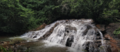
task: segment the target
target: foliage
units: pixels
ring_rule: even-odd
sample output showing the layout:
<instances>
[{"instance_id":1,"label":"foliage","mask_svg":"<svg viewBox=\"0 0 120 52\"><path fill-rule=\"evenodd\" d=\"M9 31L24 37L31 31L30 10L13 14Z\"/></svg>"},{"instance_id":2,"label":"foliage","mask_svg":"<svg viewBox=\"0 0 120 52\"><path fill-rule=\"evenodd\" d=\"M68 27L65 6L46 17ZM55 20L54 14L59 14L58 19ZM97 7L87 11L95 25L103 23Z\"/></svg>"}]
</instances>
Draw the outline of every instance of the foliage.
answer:
<instances>
[{"instance_id":1,"label":"foliage","mask_svg":"<svg viewBox=\"0 0 120 52\"><path fill-rule=\"evenodd\" d=\"M18 33L19 32L24 31L37 27L39 25L44 22L45 19L46 21L46 18L42 17L38 17L37 15L35 19L35 13L36 15L35 11L29 8L27 8L22 5L21 4L19 0L10 0L12 1L6 0L0 0L3 2L0 2L0 13L1 11L0 16L0 20L1 22L0 27L0 31L10 33Z\"/></svg>"},{"instance_id":2,"label":"foliage","mask_svg":"<svg viewBox=\"0 0 120 52\"><path fill-rule=\"evenodd\" d=\"M8 50L5 48L1 46L0 47L0 52L14 52L12 50L8 49Z\"/></svg>"},{"instance_id":3,"label":"foliage","mask_svg":"<svg viewBox=\"0 0 120 52\"><path fill-rule=\"evenodd\" d=\"M0 19L1 23L0 24L0 32L11 33L15 33L24 32L37 27L43 23L47 23L47 24L55 21L61 19L71 19L76 18L74 19L87 18L91 18L97 23L107 24L111 22L119 22L120 20L120 1L118 0L1 0L0 5Z\"/></svg>"},{"instance_id":4,"label":"foliage","mask_svg":"<svg viewBox=\"0 0 120 52\"><path fill-rule=\"evenodd\" d=\"M120 34L120 28L116 29L113 33L113 34L118 35Z\"/></svg>"},{"instance_id":5,"label":"foliage","mask_svg":"<svg viewBox=\"0 0 120 52\"><path fill-rule=\"evenodd\" d=\"M70 16L74 16L76 18L91 18L95 20L95 21L99 23L103 23L105 21L108 20L106 21L111 22L120 21L116 19L120 18L119 17L120 12L119 14L119 8L118 8L120 1L118 3L118 0L78 0L80 1L75 0L71 0L67 1L69 0L65 0L63 1L62 2L63 8L66 9L68 8L69 9L64 12L67 12L69 10L68 16L69 15ZM100 19L103 21L103 22L100 22L99 18Z\"/></svg>"},{"instance_id":6,"label":"foliage","mask_svg":"<svg viewBox=\"0 0 120 52\"><path fill-rule=\"evenodd\" d=\"M1 46L0 47L0 52L22 52L18 49L16 49L16 51L11 49L11 48L8 49ZM30 49L30 48L27 49L23 51L22 49L23 52L31 52Z\"/></svg>"}]
</instances>

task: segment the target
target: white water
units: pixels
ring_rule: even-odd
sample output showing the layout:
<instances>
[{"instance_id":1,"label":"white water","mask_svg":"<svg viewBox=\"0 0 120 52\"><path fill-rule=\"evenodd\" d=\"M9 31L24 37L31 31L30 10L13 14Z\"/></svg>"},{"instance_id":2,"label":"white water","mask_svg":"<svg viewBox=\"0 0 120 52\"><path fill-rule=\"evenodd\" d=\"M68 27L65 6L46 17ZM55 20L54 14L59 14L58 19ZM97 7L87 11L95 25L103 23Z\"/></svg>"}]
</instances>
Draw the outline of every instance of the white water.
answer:
<instances>
[{"instance_id":1,"label":"white water","mask_svg":"<svg viewBox=\"0 0 120 52\"><path fill-rule=\"evenodd\" d=\"M39 39L45 35L47 32L48 34L48 30L49 32L52 27L54 29L51 34L47 37L46 36L45 40L54 44L59 44L61 45L70 47L70 49L68 50L75 52L83 52L87 51L92 52L99 52L97 51L101 52L105 52L105 50L103 46L104 46L103 36L101 32L91 23L94 22L90 19L84 20L86 19L83 19L79 20L62 20L55 22L50 25L46 26L44 29L37 31L33 31L26 33L22 36L20 37L27 39L28 41L32 41L32 40L34 41ZM96 41L99 41L99 43L96 43ZM99 39L96 37L100 37ZM54 25L57 24L57 26ZM102 46L102 50L101 48Z\"/></svg>"}]
</instances>

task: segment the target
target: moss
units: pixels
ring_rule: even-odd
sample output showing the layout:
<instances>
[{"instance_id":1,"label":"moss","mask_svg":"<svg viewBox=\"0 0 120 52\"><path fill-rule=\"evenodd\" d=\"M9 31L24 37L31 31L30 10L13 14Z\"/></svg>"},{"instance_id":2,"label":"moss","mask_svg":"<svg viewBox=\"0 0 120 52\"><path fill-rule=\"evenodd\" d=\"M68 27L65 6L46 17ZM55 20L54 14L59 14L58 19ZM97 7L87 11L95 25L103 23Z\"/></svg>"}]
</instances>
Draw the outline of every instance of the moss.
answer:
<instances>
[{"instance_id":1,"label":"moss","mask_svg":"<svg viewBox=\"0 0 120 52\"><path fill-rule=\"evenodd\" d=\"M13 43L21 42L25 41L25 39L17 37L15 37L11 39L10 44L15 44Z\"/></svg>"},{"instance_id":2,"label":"moss","mask_svg":"<svg viewBox=\"0 0 120 52\"><path fill-rule=\"evenodd\" d=\"M87 50L83 50L81 51L87 52Z\"/></svg>"},{"instance_id":3,"label":"moss","mask_svg":"<svg viewBox=\"0 0 120 52\"><path fill-rule=\"evenodd\" d=\"M0 47L0 52L14 52L10 49L7 49L1 46Z\"/></svg>"},{"instance_id":4,"label":"moss","mask_svg":"<svg viewBox=\"0 0 120 52\"><path fill-rule=\"evenodd\" d=\"M116 35L120 34L120 28L117 29L112 33Z\"/></svg>"},{"instance_id":5,"label":"moss","mask_svg":"<svg viewBox=\"0 0 120 52\"><path fill-rule=\"evenodd\" d=\"M68 49L67 48L59 47L36 47L38 48L33 48L35 49L31 51L34 52L36 51L37 52L70 52L66 50Z\"/></svg>"}]
</instances>

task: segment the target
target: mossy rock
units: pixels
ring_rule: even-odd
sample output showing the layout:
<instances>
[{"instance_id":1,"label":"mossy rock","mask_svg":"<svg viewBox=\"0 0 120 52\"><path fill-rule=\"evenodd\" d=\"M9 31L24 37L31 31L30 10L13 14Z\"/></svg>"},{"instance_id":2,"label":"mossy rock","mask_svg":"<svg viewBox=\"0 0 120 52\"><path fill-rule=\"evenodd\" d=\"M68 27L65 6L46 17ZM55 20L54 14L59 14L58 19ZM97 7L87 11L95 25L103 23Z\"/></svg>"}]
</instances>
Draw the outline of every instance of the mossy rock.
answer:
<instances>
[{"instance_id":1,"label":"mossy rock","mask_svg":"<svg viewBox=\"0 0 120 52\"><path fill-rule=\"evenodd\" d=\"M113 34L118 35L120 34L120 28L116 29L113 33Z\"/></svg>"}]
</instances>

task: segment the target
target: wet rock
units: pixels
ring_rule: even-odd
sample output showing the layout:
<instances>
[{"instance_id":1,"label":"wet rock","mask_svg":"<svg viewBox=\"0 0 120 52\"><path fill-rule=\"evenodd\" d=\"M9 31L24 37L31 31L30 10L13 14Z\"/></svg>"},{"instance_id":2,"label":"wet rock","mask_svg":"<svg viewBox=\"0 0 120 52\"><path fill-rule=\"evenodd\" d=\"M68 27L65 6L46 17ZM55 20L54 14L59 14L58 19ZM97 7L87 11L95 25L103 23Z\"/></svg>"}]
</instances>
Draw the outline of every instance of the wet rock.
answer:
<instances>
[{"instance_id":1,"label":"wet rock","mask_svg":"<svg viewBox=\"0 0 120 52\"><path fill-rule=\"evenodd\" d=\"M9 44L9 41L3 41L3 45L5 45Z\"/></svg>"},{"instance_id":2,"label":"wet rock","mask_svg":"<svg viewBox=\"0 0 120 52\"><path fill-rule=\"evenodd\" d=\"M26 52L26 51L19 49L20 47L22 47L23 44L25 43L24 41L22 42L22 41L13 42L12 44L11 43L12 41L3 41L1 42L2 43L2 45L0 45L0 46L2 46L4 49L6 49L6 51L8 51L10 50L14 52ZM0 50L0 52L4 50ZM28 48L26 47L26 48ZM24 43L23 42L24 42Z\"/></svg>"},{"instance_id":3,"label":"wet rock","mask_svg":"<svg viewBox=\"0 0 120 52\"><path fill-rule=\"evenodd\" d=\"M85 47L86 52L99 52L99 49L100 45L99 47L98 43L91 42L87 42L82 46L86 46Z\"/></svg>"},{"instance_id":4,"label":"wet rock","mask_svg":"<svg viewBox=\"0 0 120 52\"><path fill-rule=\"evenodd\" d=\"M95 43L101 43L101 40L96 40Z\"/></svg>"},{"instance_id":5,"label":"wet rock","mask_svg":"<svg viewBox=\"0 0 120 52\"><path fill-rule=\"evenodd\" d=\"M113 38L120 38L119 34L118 36L117 36L113 34L114 31L120 27L120 23L110 23L106 28L106 29L107 34L111 35Z\"/></svg>"},{"instance_id":6,"label":"wet rock","mask_svg":"<svg viewBox=\"0 0 120 52\"><path fill-rule=\"evenodd\" d=\"M105 25L101 24L96 24L96 27L101 31L105 31Z\"/></svg>"},{"instance_id":7,"label":"wet rock","mask_svg":"<svg viewBox=\"0 0 120 52\"><path fill-rule=\"evenodd\" d=\"M45 28L46 24L44 22L43 24L39 26L39 27L35 29L35 31Z\"/></svg>"},{"instance_id":8,"label":"wet rock","mask_svg":"<svg viewBox=\"0 0 120 52\"><path fill-rule=\"evenodd\" d=\"M68 26L65 27L65 32L69 33L70 32L75 31L72 33L74 33L78 30L74 27Z\"/></svg>"},{"instance_id":9,"label":"wet rock","mask_svg":"<svg viewBox=\"0 0 120 52\"><path fill-rule=\"evenodd\" d=\"M83 31L83 35L86 35L88 31L88 30L92 28L90 25L86 25L86 27L87 27L85 31Z\"/></svg>"},{"instance_id":10,"label":"wet rock","mask_svg":"<svg viewBox=\"0 0 120 52\"><path fill-rule=\"evenodd\" d=\"M108 33L113 39L117 40L117 46L120 47L120 35L118 34L119 35L114 35L113 33L116 29L120 28L120 23L110 23L106 28L107 35ZM108 39L109 39L109 38L108 37Z\"/></svg>"},{"instance_id":11,"label":"wet rock","mask_svg":"<svg viewBox=\"0 0 120 52\"><path fill-rule=\"evenodd\" d=\"M74 36L71 36L67 39L66 46L71 47L72 43L74 40Z\"/></svg>"},{"instance_id":12,"label":"wet rock","mask_svg":"<svg viewBox=\"0 0 120 52\"><path fill-rule=\"evenodd\" d=\"M35 36L32 38L36 38L38 36Z\"/></svg>"},{"instance_id":13,"label":"wet rock","mask_svg":"<svg viewBox=\"0 0 120 52\"><path fill-rule=\"evenodd\" d=\"M45 35L38 40L43 39L44 39L50 35L53 31L54 29L59 23L57 23L46 33L45 34Z\"/></svg>"},{"instance_id":14,"label":"wet rock","mask_svg":"<svg viewBox=\"0 0 120 52\"><path fill-rule=\"evenodd\" d=\"M3 45L4 44L3 40L1 43L0 41L0 45Z\"/></svg>"},{"instance_id":15,"label":"wet rock","mask_svg":"<svg viewBox=\"0 0 120 52\"><path fill-rule=\"evenodd\" d=\"M106 33L105 38L108 38L110 42L110 43L111 48L110 46L111 50L110 48L111 52L119 52L119 48L120 49L117 44L117 40L116 40L108 34L107 35Z\"/></svg>"},{"instance_id":16,"label":"wet rock","mask_svg":"<svg viewBox=\"0 0 120 52\"><path fill-rule=\"evenodd\" d=\"M96 39L101 39L101 37L99 36L97 36Z\"/></svg>"}]
</instances>

